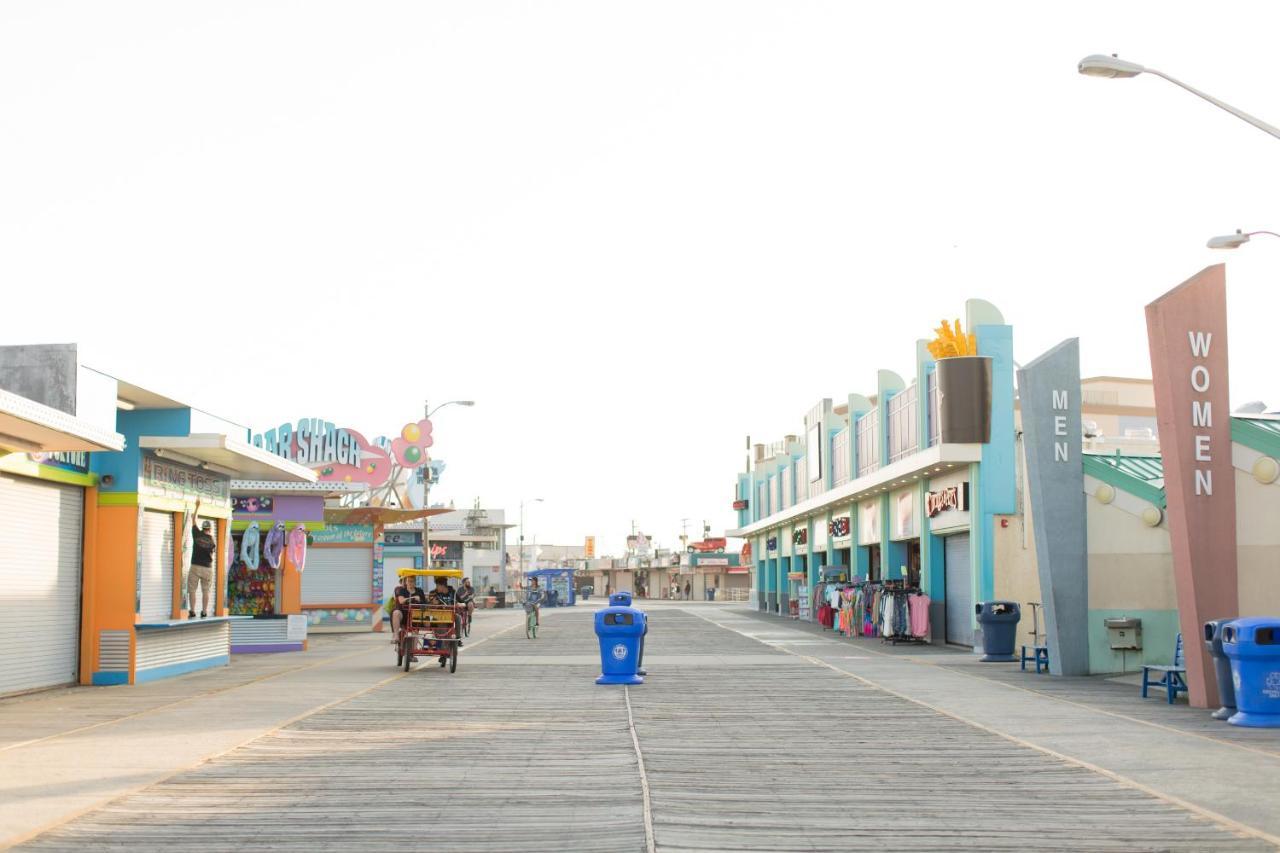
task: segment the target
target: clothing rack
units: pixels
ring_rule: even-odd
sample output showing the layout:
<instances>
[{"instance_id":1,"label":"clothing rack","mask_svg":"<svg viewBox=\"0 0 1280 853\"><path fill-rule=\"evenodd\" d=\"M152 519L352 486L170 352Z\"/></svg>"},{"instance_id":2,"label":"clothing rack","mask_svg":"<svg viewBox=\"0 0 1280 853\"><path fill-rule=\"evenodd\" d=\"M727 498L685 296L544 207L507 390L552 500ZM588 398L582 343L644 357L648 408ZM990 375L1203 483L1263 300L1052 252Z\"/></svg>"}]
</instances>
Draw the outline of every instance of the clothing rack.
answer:
<instances>
[{"instance_id":1,"label":"clothing rack","mask_svg":"<svg viewBox=\"0 0 1280 853\"><path fill-rule=\"evenodd\" d=\"M877 623L882 641L893 645L906 644L927 644L929 635L929 599L918 586L903 580L891 580L883 582L883 592L878 605Z\"/></svg>"}]
</instances>

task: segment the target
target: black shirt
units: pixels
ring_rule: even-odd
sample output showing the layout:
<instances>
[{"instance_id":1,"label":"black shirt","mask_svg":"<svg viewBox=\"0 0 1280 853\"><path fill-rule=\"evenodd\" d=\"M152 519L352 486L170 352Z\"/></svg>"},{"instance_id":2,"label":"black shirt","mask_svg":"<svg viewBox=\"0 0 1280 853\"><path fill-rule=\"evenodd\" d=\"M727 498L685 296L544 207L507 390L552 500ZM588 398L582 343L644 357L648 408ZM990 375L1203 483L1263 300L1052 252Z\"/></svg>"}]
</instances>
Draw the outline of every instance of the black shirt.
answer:
<instances>
[{"instance_id":1,"label":"black shirt","mask_svg":"<svg viewBox=\"0 0 1280 853\"><path fill-rule=\"evenodd\" d=\"M456 598L459 603L469 603L474 597L474 589L463 585L457 592Z\"/></svg>"},{"instance_id":2,"label":"black shirt","mask_svg":"<svg viewBox=\"0 0 1280 853\"><path fill-rule=\"evenodd\" d=\"M429 597L430 603L445 605L452 605L455 601L455 593L452 587L448 587L443 591L434 589L430 592Z\"/></svg>"},{"instance_id":3,"label":"black shirt","mask_svg":"<svg viewBox=\"0 0 1280 853\"><path fill-rule=\"evenodd\" d=\"M213 567L213 553L216 547L214 537L193 525L192 530L193 538L192 565L207 567Z\"/></svg>"},{"instance_id":4,"label":"black shirt","mask_svg":"<svg viewBox=\"0 0 1280 853\"><path fill-rule=\"evenodd\" d=\"M426 604L426 595L422 589L415 587L411 589L402 585L396 588L394 593L396 600L398 606L402 606L400 600L401 597L409 599L409 603Z\"/></svg>"}]
</instances>

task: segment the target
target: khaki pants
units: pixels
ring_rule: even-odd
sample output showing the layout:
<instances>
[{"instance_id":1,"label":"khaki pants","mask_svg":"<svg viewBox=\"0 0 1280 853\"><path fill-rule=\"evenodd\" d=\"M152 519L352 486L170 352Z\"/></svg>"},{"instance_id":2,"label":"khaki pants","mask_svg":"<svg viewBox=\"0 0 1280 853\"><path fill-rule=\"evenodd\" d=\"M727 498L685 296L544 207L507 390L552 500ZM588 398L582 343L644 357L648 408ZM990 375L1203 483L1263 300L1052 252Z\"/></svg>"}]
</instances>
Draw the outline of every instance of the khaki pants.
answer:
<instances>
[{"instance_id":1,"label":"khaki pants","mask_svg":"<svg viewBox=\"0 0 1280 853\"><path fill-rule=\"evenodd\" d=\"M188 611L197 611L196 604L196 592L198 585L202 592L202 605L197 612L207 614L209 610L209 602L214 580L214 571L213 567L192 565L188 576L187 587Z\"/></svg>"}]
</instances>

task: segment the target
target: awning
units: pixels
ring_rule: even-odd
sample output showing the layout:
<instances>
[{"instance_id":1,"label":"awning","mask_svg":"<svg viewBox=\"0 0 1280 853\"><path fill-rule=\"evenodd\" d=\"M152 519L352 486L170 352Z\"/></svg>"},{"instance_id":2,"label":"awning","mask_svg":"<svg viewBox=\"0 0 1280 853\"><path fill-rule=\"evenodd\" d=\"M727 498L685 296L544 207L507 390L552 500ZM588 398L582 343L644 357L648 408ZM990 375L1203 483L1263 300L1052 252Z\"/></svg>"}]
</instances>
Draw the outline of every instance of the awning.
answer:
<instances>
[{"instance_id":1,"label":"awning","mask_svg":"<svg viewBox=\"0 0 1280 853\"><path fill-rule=\"evenodd\" d=\"M68 451L123 451L125 444L125 438L118 433L98 426L61 411L7 391L0 390L0 450L34 453Z\"/></svg>"},{"instance_id":2,"label":"awning","mask_svg":"<svg viewBox=\"0 0 1280 853\"><path fill-rule=\"evenodd\" d=\"M325 522L329 524L346 524L383 525L419 519L453 511L447 508L415 509L403 509L388 507L366 506L364 507L326 508L324 512Z\"/></svg>"},{"instance_id":3,"label":"awning","mask_svg":"<svg viewBox=\"0 0 1280 853\"><path fill-rule=\"evenodd\" d=\"M733 566L729 567L726 573L729 574L748 574L750 570L749 566L743 565L739 566Z\"/></svg>"},{"instance_id":4,"label":"awning","mask_svg":"<svg viewBox=\"0 0 1280 853\"><path fill-rule=\"evenodd\" d=\"M185 436L141 436L138 441L139 447L155 451L159 457L241 479L251 479L315 483L318 476L313 470L285 459L275 454L223 434L211 433Z\"/></svg>"},{"instance_id":5,"label":"awning","mask_svg":"<svg viewBox=\"0 0 1280 853\"><path fill-rule=\"evenodd\" d=\"M368 487L362 483L336 481L300 482L273 480L249 480L233 479L231 483L231 494L290 494L336 496L364 492Z\"/></svg>"}]
</instances>

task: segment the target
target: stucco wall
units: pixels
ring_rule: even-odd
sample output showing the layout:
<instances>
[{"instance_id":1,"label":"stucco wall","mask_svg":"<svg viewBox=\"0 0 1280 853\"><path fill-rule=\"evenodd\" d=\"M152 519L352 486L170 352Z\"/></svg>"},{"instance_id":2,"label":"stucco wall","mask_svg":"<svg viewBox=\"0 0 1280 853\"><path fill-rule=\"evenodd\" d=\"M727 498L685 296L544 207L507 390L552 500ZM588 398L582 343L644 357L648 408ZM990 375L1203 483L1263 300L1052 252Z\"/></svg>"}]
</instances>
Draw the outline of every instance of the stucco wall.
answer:
<instances>
[{"instance_id":1,"label":"stucco wall","mask_svg":"<svg viewBox=\"0 0 1280 853\"><path fill-rule=\"evenodd\" d=\"M1237 533L1239 604L1240 616L1280 616L1280 483L1260 484L1249 472L1237 470L1235 474L1237 493Z\"/></svg>"}]
</instances>

